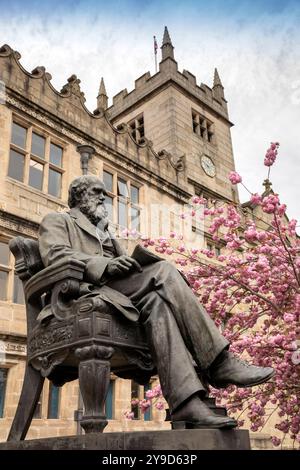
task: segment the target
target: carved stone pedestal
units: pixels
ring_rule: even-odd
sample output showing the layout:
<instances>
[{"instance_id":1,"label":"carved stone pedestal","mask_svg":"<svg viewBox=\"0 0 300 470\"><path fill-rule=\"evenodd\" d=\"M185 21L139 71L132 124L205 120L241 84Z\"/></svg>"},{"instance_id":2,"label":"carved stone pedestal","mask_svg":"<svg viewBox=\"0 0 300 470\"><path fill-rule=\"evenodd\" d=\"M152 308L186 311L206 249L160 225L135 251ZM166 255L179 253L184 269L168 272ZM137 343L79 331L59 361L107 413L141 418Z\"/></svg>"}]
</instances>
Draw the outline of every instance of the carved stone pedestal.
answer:
<instances>
[{"instance_id":1,"label":"carved stone pedestal","mask_svg":"<svg viewBox=\"0 0 300 470\"><path fill-rule=\"evenodd\" d=\"M198 430L149 431L143 432L96 433L90 433L85 435L31 440L15 442L9 442L0 444L0 450L104 450L108 451L117 450L126 450L130 451L143 450L250 450L249 432L246 430L232 430L200 429Z\"/></svg>"}]
</instances>

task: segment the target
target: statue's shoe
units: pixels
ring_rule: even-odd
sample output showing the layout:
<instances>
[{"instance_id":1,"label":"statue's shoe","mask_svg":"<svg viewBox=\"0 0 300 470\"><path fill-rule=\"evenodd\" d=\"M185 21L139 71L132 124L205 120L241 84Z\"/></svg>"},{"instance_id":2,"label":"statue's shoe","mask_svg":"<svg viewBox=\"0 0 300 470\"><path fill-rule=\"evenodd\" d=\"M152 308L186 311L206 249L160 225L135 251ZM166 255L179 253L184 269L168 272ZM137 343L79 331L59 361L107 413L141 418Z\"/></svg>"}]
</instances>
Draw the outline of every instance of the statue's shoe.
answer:
<instances>
[{"instance_id":1,"label":"statue's shoe","mask_svg":"<svg viewBox=\"0 0 300 470\"><path fill-rule=\"evenodd\" d=\"M226 429L230 429L237 426L237 421L234 419L227 416L219 416L213 413L198 396L193 396L189 401L178 410L171 414L171 421L172 429L199 429L203 428Z\"/></svg>"},{"instance_id":2,"label":"statue's shoe","mask_svg":"<svg viewBox=\"0 0 300 470\"><path fill-rule=\"evenodd\" d=\"M274 369L270 367L260 367L252 365L240 359L228 351L223 351L214 362L208 371L207 377L210 384L216 388L225 388L230 385L235 385L239 387L250 387L264 383L273 377L275 373Z\"/></svg>"}]
</instances>

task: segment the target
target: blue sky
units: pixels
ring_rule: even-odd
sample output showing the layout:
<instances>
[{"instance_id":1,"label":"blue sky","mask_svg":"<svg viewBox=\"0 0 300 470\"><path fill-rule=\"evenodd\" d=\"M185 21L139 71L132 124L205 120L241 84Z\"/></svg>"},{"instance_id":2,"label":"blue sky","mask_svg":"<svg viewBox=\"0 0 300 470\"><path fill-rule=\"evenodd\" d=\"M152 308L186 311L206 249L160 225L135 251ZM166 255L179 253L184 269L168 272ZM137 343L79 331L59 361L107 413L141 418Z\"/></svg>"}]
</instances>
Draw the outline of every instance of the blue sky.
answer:
<instances>
[{"instance_id":1,"label":"blue sky","mask_svg":"<svg viewBox=\"0 0 300 470\"><path fill-rule=\"evenodd\" d=\"M88 109L95 109L100 76L104 76L107 91L110 98L124 88L131 90L137 77L148 71L154 74L153 37L155 33L160 46L165 23L167 25L175 48L175 56L180 70L186 69L196 75L198 83L212 84L213 70L216 65L224 85L231 119L235 124L232 134L236 166L251 190L260 192L266 172L262 164L265 150L272 140L280 141L281 146L277 165L272 169L271 178L274 190L280 192L282 201L288 204L290 217L300 218L300 186L298 182L300 171L300 1L265 0L255 1L219 0L175 1L98 0L74 1L0 0L0 45L7 43L22 54L21 62L26 69L31 70L38 65L44 65L53 77L52 82L59 90L73 72L81 79L81 86L86 95ZM245 193L241 190L241 200L247 199Z\"/></svg>"},{"instance_id":2,"label":"blue sky","mask_svg":"<svg viewBox=\"0 0 300 470\"><path fill-rule=\"evenodd\" d=\"M75 9L84 13L88 10L92 12L116 13L118 11L129 16L131 11L137 9L141 16L145 16L152 12L160 11L169 15L178 15L178 11L182 8L188 12L192 11L193 13L198 10L202 17L209 16L216 13L226 16L237 12L250 18L254 15L265 13L276 14L280 14L292 6L297 4L297 0L210 0L210 2L202 2L199 0L149 0L142 1L138 0L112 0L108 2L105 0L27 0L12 0L9 2L1 0L0 5L3 5L9 14L13 11L16 13L20 11L41 14L51 13L52 16L57 11L61 11L73 13Z\"/></svg>"}]
</instances>

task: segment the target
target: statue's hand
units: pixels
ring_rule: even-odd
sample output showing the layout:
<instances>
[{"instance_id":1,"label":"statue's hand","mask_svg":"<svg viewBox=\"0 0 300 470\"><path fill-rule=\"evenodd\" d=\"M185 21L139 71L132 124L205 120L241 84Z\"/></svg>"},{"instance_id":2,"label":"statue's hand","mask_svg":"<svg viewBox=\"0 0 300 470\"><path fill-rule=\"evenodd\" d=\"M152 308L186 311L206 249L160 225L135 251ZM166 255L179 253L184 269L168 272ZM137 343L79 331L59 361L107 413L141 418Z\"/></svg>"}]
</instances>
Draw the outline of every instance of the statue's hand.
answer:
<instances>
[{"instance_id":1,"label":"statue's hand","mask_svg":"<svg viewBox=\"0 0 300 470\"><path fill-rule=\"evenodd\" d=\"M106 274L110 276L113 276L126 273L133 269L135 269L140 272L142 272L142 268L140 264L135 260L129 256L125 255L122 255L122 256L112 259L108 262L106 269Z\"/></svg>"}]
</instances>

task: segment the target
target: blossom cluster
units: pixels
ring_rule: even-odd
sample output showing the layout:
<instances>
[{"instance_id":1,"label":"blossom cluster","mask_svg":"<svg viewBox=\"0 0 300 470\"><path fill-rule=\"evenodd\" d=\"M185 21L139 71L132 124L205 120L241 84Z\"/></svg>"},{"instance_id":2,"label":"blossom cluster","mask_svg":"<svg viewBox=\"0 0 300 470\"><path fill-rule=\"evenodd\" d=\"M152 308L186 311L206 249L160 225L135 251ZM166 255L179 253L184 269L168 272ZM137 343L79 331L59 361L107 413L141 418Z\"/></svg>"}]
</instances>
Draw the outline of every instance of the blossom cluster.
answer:
<instances>
[{"instance_id":1,"label":"blossom cluster","mask_svg":"<svg viewBox=\"0 0 300 470\"><path fill-rule=\"evenodd\" d=\"M271 144L266 153L264 161L264 165L269 167L273 165L276 159L278 152L279 143L277 142L275 143L271 143Z\"/></svg>"},{"instance_id":2,"label":"blossom cluster","mask_svg":"<svg viewBox=\"0 0 300 470\"><path fill-rule=\"evenodd\" d=\"M163 397L161 387L159 383L157 385L150 389L145 392L145 398L141 400L138 398L133 398L131 401L131 408L138 407L143 414L144 414L149 410L151 406L153 406L160 411L165 409L165 405L163 401ZM126 410L124 413L125 418L131 420L134 418L134 412L132 411Z\"/></svg>"}]
</instances>

